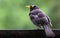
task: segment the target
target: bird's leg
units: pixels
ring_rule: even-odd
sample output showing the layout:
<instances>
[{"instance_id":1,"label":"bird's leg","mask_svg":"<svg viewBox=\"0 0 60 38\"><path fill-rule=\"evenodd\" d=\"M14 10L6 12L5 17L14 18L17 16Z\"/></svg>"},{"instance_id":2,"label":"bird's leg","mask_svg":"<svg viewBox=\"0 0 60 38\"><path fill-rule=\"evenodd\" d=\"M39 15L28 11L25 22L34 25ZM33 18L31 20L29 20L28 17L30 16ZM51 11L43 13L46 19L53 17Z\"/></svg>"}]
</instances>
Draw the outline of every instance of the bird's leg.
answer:
<instances>
[{"instance_id":1,"label":"bird's leg","mask_svg":"<svg viewBox=\"0 0 60 38\"><path fill-rule=\"evenodd\" d=\"M40 25L36 27L38 28L36 29L42 29L44 28Z\"/></svg>"}]
</instances>

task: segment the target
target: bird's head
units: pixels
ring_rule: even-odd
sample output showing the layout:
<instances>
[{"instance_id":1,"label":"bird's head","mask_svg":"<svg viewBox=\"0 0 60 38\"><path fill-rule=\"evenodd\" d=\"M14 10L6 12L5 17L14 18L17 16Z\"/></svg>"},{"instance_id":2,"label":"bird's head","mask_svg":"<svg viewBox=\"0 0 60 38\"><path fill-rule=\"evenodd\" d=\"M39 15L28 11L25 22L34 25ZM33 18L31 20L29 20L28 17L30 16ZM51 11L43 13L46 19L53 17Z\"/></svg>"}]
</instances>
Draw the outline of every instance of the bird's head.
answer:
<instances>
[{"instance_id":1,"label":"bird's head","mask_svg":"<svg viewBox=\"0 0 60 38\"><path fill-rule=\"evenodd\" d=\"M31 11L36 9L40 9L38 7L34 5L29 5L31 6L25 6L31 9L29 10Z\"/></svg>"}]
</instances>

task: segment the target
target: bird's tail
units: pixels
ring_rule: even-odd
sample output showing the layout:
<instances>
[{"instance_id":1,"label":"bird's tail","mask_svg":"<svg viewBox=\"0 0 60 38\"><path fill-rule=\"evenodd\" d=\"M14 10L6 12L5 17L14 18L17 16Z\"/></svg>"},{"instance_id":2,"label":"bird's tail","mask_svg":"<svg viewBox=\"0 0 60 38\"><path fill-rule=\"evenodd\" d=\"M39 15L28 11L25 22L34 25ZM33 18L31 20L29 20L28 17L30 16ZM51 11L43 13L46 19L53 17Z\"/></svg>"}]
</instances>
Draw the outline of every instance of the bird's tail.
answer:
<instances>
[{"instance_id":1,"label":"bird's tail","mask_svg":"<svg viewBox=\"0 0 60 38\"><path fill-rule=\"evenodd\" d=\"M45 25L46 26L43 26L45 33L47 37L54 37L55 35L51 28L49 26Z\"/></svg>"}]
</instances>

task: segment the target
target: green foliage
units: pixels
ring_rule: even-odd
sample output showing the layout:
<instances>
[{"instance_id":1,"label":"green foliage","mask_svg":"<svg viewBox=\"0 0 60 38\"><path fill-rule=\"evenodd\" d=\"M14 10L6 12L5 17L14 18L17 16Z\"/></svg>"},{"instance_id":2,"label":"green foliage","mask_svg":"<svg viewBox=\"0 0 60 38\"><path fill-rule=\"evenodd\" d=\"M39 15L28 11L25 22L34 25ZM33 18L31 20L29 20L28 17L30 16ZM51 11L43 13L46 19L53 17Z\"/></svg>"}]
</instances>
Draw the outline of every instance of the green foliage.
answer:
<instances>
[{"instance_id":1,"label":"green foliage","mask_svg":"<svg viewBox=\"0 0 60 38\"><path fill-rule=\"evenodd\" d=\"M26 30L31 29L36 29L37 27L30 21L29 17L28 13L29 15L29 9L24 6L28 5L32 5L32 4L36 5L41 9L50 17L52 21L51 20L53 27L51 28L58 29L60 28L60 0L0 0L0 27L1 31L3 29L15 29L19 30L20 28L20 30L24 29L28 29Z\"/></svg>"}]
</instances>

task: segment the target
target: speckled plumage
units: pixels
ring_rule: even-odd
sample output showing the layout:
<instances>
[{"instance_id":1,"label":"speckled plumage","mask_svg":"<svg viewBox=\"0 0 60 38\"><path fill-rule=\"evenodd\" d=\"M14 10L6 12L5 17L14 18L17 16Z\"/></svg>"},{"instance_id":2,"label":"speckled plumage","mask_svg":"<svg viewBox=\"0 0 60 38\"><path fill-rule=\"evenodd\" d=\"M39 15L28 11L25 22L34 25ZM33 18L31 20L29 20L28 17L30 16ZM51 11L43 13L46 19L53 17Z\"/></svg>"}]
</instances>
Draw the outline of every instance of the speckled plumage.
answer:
<instances>
[{"instance_id":1,"label":"speckled plumage","mask_svg":"<svg viewBox=\"0 0 60 38\"><path fill-rule=\"evenodd\" d=\"M49 18L46 14L42 13L44 12L42 11L36 6L32 7L32 4L30 7L30 11L29 15L31 20L33 23L34 24L38 26L42 26L43 27L47 37L51 37L49 36L54 37L55 35L51 29L50 25L51 27L51 22Z\"/></svg>"}]
</instances>

